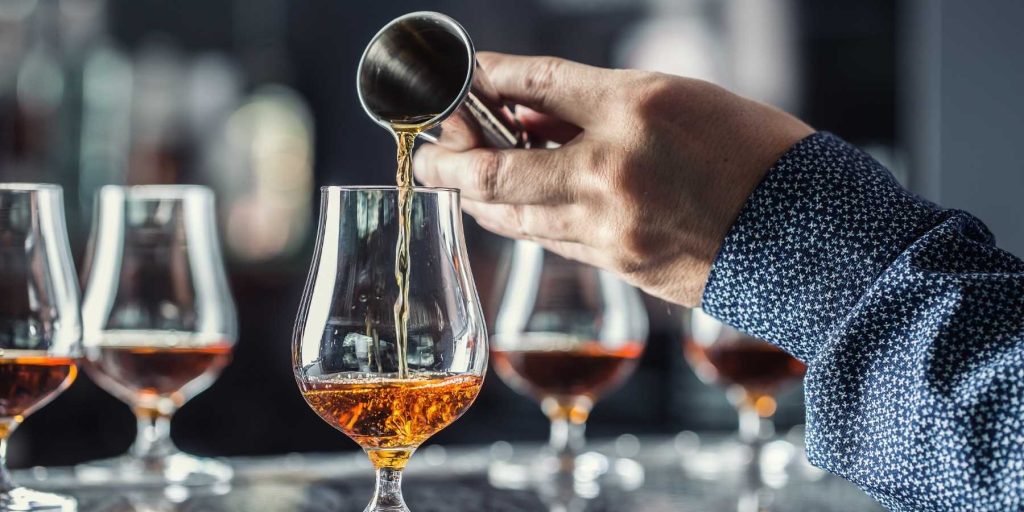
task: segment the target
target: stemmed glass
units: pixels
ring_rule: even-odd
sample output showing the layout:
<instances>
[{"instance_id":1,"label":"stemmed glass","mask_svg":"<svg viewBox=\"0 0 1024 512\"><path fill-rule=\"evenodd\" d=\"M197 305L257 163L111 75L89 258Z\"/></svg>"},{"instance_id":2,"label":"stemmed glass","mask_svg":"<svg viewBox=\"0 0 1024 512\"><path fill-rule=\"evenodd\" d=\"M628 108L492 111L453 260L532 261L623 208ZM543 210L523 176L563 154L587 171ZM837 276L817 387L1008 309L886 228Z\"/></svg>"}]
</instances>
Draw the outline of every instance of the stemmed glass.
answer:
<instances>
[{"instance_id":1,"label":"stemmed glass","mask_svg":"<svg viewBox=\"0 0 1024 512\"><path fill-rule=\"evenodd\" d=\"M0 511L73 510L76 503L72 498L30 490L16 485L6 467L7 438L27 416L53 399L71 384L77 375L76 358L80 356L82 327L80 317L78 287L70 252L63 207L62 190L59 186L38 184L0 184Z\"/></svg>"},{"instance_id":2,"label":"stemmed glass","mask_svg":"<svg viewBox=\"0 0 1024 512\"><path fill-rule=\"evenodd\" d=\"M616 387L633 372L645 346L648 329L648 320L639 291L607 272L559 257L532 242L516 241L513 246L508 276L496 321L491 354L497 373L504 382L520 393L537 399L550 422L548 454L537 461L539 465L532 473L539 476L573 472L584 445L585 425L591 410L599 398ZM492 468L492 479L503 479Z\"/></svg>"},{"instance_id":3,"label":"stemmed glass","mask_svg":"<svg viewBox=\"0 0 1024 512\"><path fill-rule=\"evenodd\" d=\"M170 437L170 420L175 411L211 384L230 361L237 334L236 312L225 275L216 230L213 192L206 187L191 185L105 186L98 192L95 217L85 269L85 290L83 309L86 370L97 384L133 408L138 424L137 438L126 456L79 466L76 473L85 480L116 480L121 483L206 485L230 480L233 470L223 462L195 457L178 451Z\"/></svg>"},{"instance_id":4,"label":"stemmed glass","mask_svg":"<svg viewBox=\"0 0 1024 512\"><path fill-rule=\"evenodd\" d=\"M707 384L724 388L730 402L737 410L739 421L738 437L744 451L760 466L760 446L775 432L772 418L778 406L774 395L803 378L806 366L778 347L722 323L699 308L690 309L688 331L683 345L685 358L700 380ZM720 456L713 459L714 464L729 464Z\"/></svg>"},{"instance_id":5,"label":"stemmed glass","mask_svg":"<svg viewBox=\"0 0 1024 512\"><path fill-rule=\"evenodd\" d=\"M376 468L376 491L366 511L407 511L401 492L401 472L415 449L432 435L449 425L468 409L479 393L487 363L487 336L480 305L466 255L457 190L413 188L408 233L408 275L397 275L396 255L402 211L398 208L398 187L323 187L316 249L293 334L293 370L298 385L307 403L321 418L360 445ZM408 316L406 344L400 342L396 317L404 309ZM408 282L408 298L399 303L401 282Z\"/></svg>"}]
</instances>

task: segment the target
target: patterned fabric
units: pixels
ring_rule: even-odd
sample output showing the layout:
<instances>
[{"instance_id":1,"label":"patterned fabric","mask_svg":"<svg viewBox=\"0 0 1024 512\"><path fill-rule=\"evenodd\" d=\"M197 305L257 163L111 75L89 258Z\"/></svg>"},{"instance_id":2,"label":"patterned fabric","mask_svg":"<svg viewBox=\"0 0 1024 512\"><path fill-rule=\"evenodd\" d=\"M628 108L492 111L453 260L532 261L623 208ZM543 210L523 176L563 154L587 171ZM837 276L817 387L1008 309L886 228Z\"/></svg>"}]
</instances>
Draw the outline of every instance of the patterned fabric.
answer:
<instances>
[{"instance_id":1,"label":"patterned fabric","mask_svg":"<svg viewBox=\"0 0 1024 512\"><path fill-rule=\"evenodd\" d=\"M997 248L987 227L965 212L942 209L905 191L879 163L832 135L818 132L795 145L772 168L750 198L727 237L713 267L702 302L705 311L742 330L776 343L808 364L806 387L808 456L814 464L847 478L894 511L1024 511L1024 262Z\"/></svg>"}]
</instances>

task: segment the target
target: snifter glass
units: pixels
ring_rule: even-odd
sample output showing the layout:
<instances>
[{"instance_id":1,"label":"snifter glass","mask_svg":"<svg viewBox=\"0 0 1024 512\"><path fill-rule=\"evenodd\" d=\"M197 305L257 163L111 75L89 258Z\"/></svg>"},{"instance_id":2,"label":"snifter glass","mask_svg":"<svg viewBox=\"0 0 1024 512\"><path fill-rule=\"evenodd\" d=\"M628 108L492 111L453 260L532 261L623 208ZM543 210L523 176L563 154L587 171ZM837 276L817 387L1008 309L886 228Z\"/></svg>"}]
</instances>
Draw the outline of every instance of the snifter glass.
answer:
<instances>
[{"instance_id":1,"label":"snifter glass","mask_svg":"<svg viewBox=\"0 0 1024 512\"><path fill-rule=\"evenodd\" d=\"M323 187L316 247L293 335L293 371L306 403L324 420L361 445L376 469L376 491L366 511L408 511L401 494L401 473L413 451L429 437L452 423L471 406L479 391L487 364L487 335L476 289L467 259L457 190L414 187L412 195L408 228L408 276L399 272L396 260L401 219L398 187ZM398 341L400 315L407 315L407 336L405 344ZM407 308L402 307L399 283L408 282Z\"/></svg>"},{"instance_id":2,"label":"snifter glass","mask_svg":"<svg viewBox=\"0 0 1024 512\"><path fill-rule=\"evenodd\" d=\"M608 272L560 257L532 242L516 241L509 262L509 270L492 337L492 358L495 369L502 380L518 392L536 399L550 422L550 436L546 454L527 472L536 477L576 471L578 458L584 448L584 432L587 419L596 401L622 383L634 370L644 349L648 332L648 319L639 291ZM491 468L491 478L498 483L516 478L522 471L507 465L497 464Z\"/></svg>"},{"instance_id":3,"label":"snifter glass","mask_svg":"<svg viewBox=\"0 0 1024 512\"><path fill-rule=\"evenodd\" d=\"M76 502L70 498L31 490L17 486L6 468L6 455L9 436L27 416L50 401L70 385L77 375L75 363L80 354L81 332L78 286L70 251L66 229L61 188L57 185L0 183L0 511L73 510Z\"/></svg>"},{"instance_id":4,"label":"snifter glass","mask_svg":"<svg viewBox=\"0 0 1024 512\"><path fill-rule=\"evenodd\" d=\"M179 452L170 438L170 420L176 410L211 385L229 361L237 336L236 312L224 270L214 216L214 196L210 188L194 185L153 185L145 186L105 186L97 194L94 221L85 266L83 310L86 371L98 385L131 407L138 421L137 438L126 456L79 466L76 473L84 480L114 480L120 483L206 485L230 480L233 471L224 463Z\"/></svg>"},{"instance_id":5,"label":"snifter glass","mask_svg":"<svg viewBox=\"0 0 1024 512\"><path fill-rule=\"evenodd\" d=\"M774 434L773 416L777 407L776 394L799 382L805 373L805 365L778 347L723 323L698 308L693 308L689 313L684 326L685 336L683 351L686 360L700 380L709 385L721 387L738 414L738 446L723 445L724 451L728 452L730 447L741 448L733 453L718 453L709 458L695 457L692 469L698 472L714 473L723 470L736 470L748 461L762 469L778 469L765 466L761 449L770 436Z\"/></svg>"}]
</instances>

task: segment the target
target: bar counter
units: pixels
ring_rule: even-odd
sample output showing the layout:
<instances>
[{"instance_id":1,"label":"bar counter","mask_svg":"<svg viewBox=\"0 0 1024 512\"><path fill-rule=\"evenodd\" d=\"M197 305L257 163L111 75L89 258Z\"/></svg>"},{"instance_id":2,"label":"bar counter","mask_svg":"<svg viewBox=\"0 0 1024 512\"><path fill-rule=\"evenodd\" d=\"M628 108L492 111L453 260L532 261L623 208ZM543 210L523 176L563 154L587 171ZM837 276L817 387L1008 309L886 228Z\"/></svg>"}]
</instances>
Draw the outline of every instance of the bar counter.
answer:
<instances>
[{"instance_id":1,"label":"bar counter","mask_svg":"<svg viewBox=\"0 0 1024 512\"><path fill-rule=\"evenodd\" d=\"M467 511L654 512L757 512L774 511L867 512L884 510L879 504L846 481L807 465L800 448L779 442L765 447L767 459L786 459L778 471L756 473L740 470L701 470L702 465L731 465L724 436L683 434L673 437L637 438L629 435L591 443L588 448L608 456L592 458L581 470L598 476L573 483L530 484L522 461L531 460L539 445L498 443L489 446L423 447L412 460L403 480L406 501L413 512ZM71 468L32 468L14 472L18 482L37 489L66 493L78 499L80 512L350 512L363 511L372 493L372 469L362 452L340 452L228 459L236 470L231 484L202 488L162 487L128 488L111 485L87 485L75 480Z\"/></svg>"}]
</instances>

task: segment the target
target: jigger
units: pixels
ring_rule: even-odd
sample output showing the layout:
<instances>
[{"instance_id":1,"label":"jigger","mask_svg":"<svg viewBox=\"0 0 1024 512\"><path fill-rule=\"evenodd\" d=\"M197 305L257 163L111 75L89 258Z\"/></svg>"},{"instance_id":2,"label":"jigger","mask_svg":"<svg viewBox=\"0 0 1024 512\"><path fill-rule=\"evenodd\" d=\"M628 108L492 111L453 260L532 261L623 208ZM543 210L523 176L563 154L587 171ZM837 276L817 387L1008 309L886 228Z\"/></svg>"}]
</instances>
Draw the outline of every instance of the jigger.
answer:
<instances>
[{"instance_id":1,"label":"jigger","mask_svg":"<svg viewBox=\"0 0 1024 512\"><path fill-rule=\"evenodd\" d=\"M453 19L440 13L423 11L407 14L395 19L383 27L370 41L361 58L357 73L357 93L363 108L374 121L388 129L395 125L418 125L426 128L418 136L456 150L482 146L502 148L525 147L526 137L512 110L502 99L488 79L477 61L474 46L466 30Z\"/></svg>"}]
</instances>

